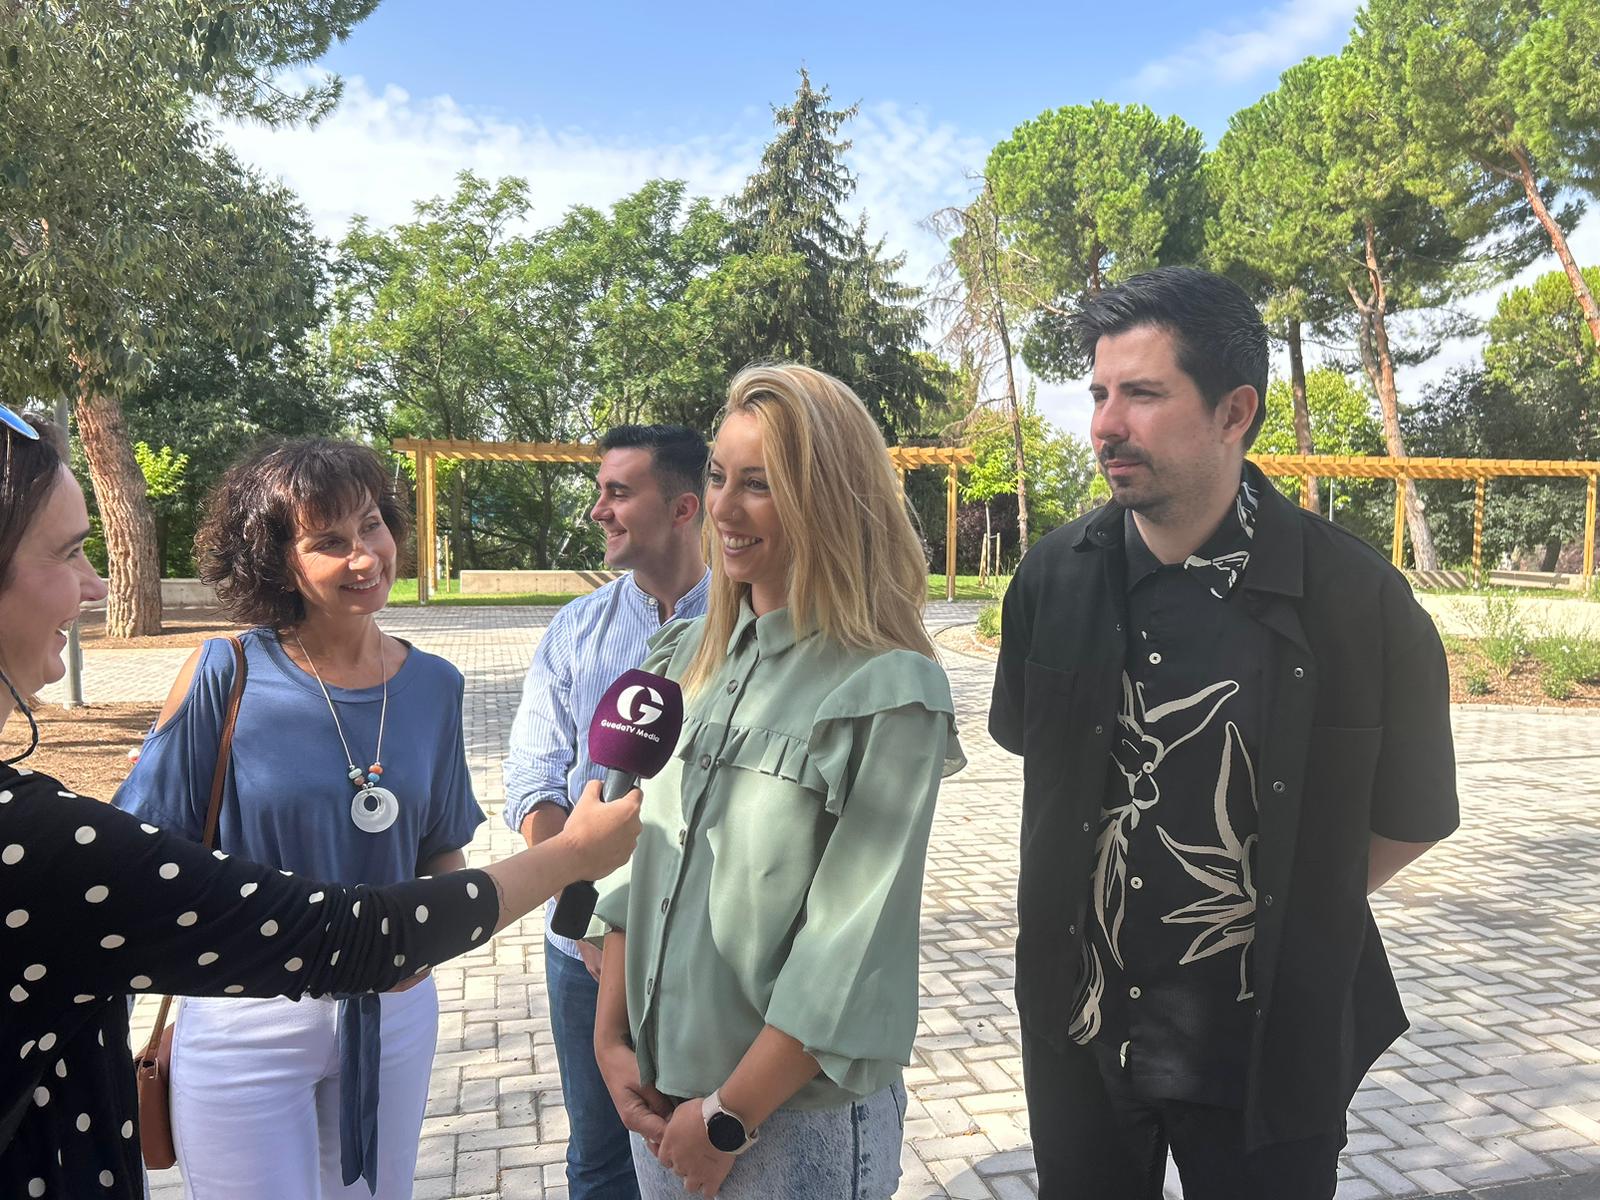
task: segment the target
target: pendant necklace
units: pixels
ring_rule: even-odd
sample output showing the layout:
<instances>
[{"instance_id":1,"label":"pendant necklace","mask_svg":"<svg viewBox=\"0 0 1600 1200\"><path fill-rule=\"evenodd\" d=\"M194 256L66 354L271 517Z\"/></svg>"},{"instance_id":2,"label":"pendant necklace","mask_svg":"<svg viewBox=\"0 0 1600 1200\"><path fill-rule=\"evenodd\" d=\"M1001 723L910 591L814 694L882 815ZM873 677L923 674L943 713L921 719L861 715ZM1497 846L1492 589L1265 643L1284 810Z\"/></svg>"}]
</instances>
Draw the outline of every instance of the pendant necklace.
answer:
<instances>
[{"instance_id":1,"label":"pendant necklace","mask_svg":"<svg viewBox=\"0 0 1600 1200\"><path fill-rule=\"evenodd\" d=\"M296 634L292 635L311 670L327 703L348 762L347 777L357 790L351 805L351 820L358 829L376 835L391 827L399 815L399 801L392 791L380 785L383 773L382 749L388 702L387 677L383 647L383 635L379 630L379 652L380 672L383 676L383 696L375 759L364 773L356 764L329 692L322 680L313 660Z\"/></svg>"}]
</instances>

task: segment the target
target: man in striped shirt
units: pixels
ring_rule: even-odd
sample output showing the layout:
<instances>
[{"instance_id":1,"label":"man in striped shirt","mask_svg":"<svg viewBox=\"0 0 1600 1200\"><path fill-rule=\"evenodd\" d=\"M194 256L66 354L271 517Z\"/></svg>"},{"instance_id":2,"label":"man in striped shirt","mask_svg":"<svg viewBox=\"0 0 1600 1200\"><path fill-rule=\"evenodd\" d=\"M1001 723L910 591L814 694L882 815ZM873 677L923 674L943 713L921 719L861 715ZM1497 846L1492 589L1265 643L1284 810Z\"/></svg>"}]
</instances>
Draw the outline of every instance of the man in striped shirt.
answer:
<instances>
[{"instance_id":1,"label":"man in striped shirt","mask_svg":"<svg viewBox=\"0 0 1600 1200\"><path fill-rule=\"evenodd\" d=\"M602 694L618 675L643 661L647 641L668 619L698 617L705 613L709 576L701 551L704 476L708 452L704 436L680 425L628 426L614 428L603 437L598 498L590 515L606 534L605 562L628 573L560 609L541 640L527 675L504 766L505 821L532 846L557 834L587 782L604 774L589 758L588 726ZM546 969L554 1039L570 1127L567 1174L570 1200L639 1200L629 1141L593 1058L593 1031L600 961L597 949L547 932Z\"/></svg>"}]
</instances>

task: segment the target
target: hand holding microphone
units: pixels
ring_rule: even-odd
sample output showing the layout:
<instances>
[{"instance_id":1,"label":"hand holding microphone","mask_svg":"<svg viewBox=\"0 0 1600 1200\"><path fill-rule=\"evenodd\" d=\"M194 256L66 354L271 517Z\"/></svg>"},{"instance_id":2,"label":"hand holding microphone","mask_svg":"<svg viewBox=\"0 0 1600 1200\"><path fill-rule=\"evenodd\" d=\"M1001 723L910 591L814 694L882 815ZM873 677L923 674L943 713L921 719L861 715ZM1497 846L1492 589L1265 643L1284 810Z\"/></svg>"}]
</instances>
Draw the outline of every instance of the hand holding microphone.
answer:
<instances>
[{"instance_id":1,"label":"hand holding microphone","mask_svg":"<svg viewBox=\"0 0 1600 1200\"><path fill-rule=\"evenodd\" d=\"M637 786L639 780L657 775L673 753L683 725L683 699L678 685L668 678L636 669L624 673L607 689L596 708L589 730L589 755L592 762L607 769L601 788L602 800L616 800ZM579 881L564 888L550 923L551 930L564 937L581 938L586 933L599 894L592 883Z\"/></svg>"}]
</instances>

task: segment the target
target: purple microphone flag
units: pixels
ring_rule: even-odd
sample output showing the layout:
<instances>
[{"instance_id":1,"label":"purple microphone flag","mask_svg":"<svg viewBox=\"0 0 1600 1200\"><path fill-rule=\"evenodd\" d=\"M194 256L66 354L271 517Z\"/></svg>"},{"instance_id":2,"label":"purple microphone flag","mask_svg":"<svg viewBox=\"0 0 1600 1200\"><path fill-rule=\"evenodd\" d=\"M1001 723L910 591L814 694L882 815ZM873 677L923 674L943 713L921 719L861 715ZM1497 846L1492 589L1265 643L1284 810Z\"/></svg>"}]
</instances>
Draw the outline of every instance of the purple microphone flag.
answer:
<instances>
[{"instance_id":1,"label":"purple microphone flag","mask_svg":"<svg viewBox=\"0 0 1600 1200\"><path fill-rule=\"evenodd\" d=\"M683 724L683 696L676 681L635 668L622 674L606 691L597 705L589 730L589 755L594 764L641 778L651 778L663 768L675 749Z\"/></svg>"},{"instance_id":2,"label":"purple microphone flag","mask_svg":"<svg viewBox=\"0 0 1600 1200\"><path fill-rule=\"evenodd\" d=\"M676 747L683 723L683 697L677 682L636 668L621 675L605 692L597 706L589 728L590 760L608 771L602 784L602 798L609 801L622 797L642 779L653 777L664 767ZM550 921L550 928L562 936L576 938L585 936L599 894L591 882L579 881L564 888Z\"/></svg>"}]
</instances>

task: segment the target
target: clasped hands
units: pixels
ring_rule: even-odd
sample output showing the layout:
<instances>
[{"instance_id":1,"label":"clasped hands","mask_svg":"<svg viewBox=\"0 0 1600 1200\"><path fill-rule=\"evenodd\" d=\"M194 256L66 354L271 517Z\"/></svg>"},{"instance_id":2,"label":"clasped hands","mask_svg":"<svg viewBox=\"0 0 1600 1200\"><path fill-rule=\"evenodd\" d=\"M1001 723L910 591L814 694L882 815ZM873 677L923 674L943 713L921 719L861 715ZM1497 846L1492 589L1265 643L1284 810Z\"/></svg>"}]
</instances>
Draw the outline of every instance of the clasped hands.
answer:
<instances>
[{"instance_id":1,"label":"clasped hands","mask_svg":"<svg viewBox=\"0 0 1600 1200\"><path fill-rule=\"evenodd\" d=\"M701 1110L701 1098L691 1098L675 1106L654 1088L641 1083L635 1053L624 1041L616 1040L599 1049L598 1065L623 1125L639 1135L659 1162L683 1179L688 1194L715 1198L737 1157L711 1146Z\"/></svg>"}]
</instances>

